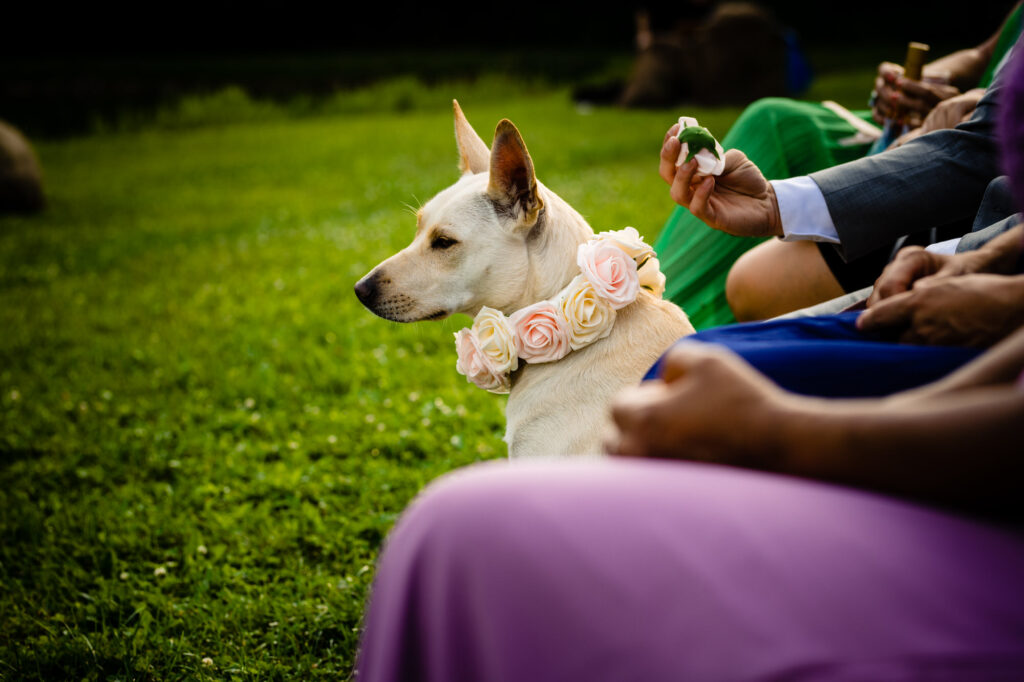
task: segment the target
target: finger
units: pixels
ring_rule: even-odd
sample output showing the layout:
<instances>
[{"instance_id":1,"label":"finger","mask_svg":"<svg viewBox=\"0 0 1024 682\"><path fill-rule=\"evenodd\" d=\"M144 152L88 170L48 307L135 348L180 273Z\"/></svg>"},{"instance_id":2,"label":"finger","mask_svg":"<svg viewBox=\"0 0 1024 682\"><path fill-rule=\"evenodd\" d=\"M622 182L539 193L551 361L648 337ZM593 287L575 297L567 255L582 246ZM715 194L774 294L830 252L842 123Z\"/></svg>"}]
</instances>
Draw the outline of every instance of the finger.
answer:
<instances>
[{"instance_id":1,"label":"finger","mask_svg":"<svg viewBox=\"0 0 1024 682\"><path fill-rule=\"evenodd\" d=\"M687 343L676 344L668 353L663 364L662 379L666 384L674 382L685 376L689 371L702 356L700 348L693 348L704 344Z\"/></svg>"},{"instance_id":2,"label":"finger","mask_svg":"<svg viewBox=\"0 0 1024 682\"><path fill-rule=\"evenodd\" d=\"M610 455L626 457L643 457L647 456L648 449L644 440L631 435L624 434L617 431L611 436L605 439L604 446L605 452Z\"/></svg>"},{"instance_id":3,"label":"finger","mask_svg":"<svg viewBox=\"0 0 1024 682\"><path fill-rule=\"evenodd\" d=\"M710 197L715 185L715 180L714 176L707 176L698 184L692 194L689 208L691 213L706 223L712 225L714 218L710 206Z\"/></svg>"},{"instance_id":4,"label":"finger","mask_svg":"<svg viewBox=\"0 0 1024 682\"><path fill-rule=\"evenodd\" d=\"M676 122L669 128L665 135L663 140L663 144L673 137L677 137L680 123Z\"/></svg>"},{"instance_id":5,"label":"finger","mask_svg":"<svg viewBox=\"0 0 1024 682\"><path fill-rule=\"evenodd\" d=\"M887 119L895 118L897 112L892 103L891 97L883 98L880 96L876 102L876 104L873 110L873 115L878 122L882 123Z\"/></svg>"},{"instance_id":6,"label":"finger","mask_svg":"<svg viewBox=\"0 0 1024 682\"><path fill-rule=\"evenodd\" d=\"M903 75L904 70L903 67L898 64L889 62L881 62L878 68L878 75L886 82L891 83L895 83L896 79Z\"/></svg>"},{"instance_id":7,"label":"finger","mask_svg":"<svg viewBox=\"0 0 1024 682\"><path fill-rule=\"evenodd\" d=\"M670 195L676 203L685 207L690 207L692 193L691 186L693 182L693 178L698 165L695 159L683 164L675 169L674 177L671 184Z\"/></svg>"},{"instance_id":8,"label":"finger","mask_svg":"<svg viewBox=\"0 0 1024 682\"><path fill-rule=\"evenodd\" d=\"M676 163L680 153L681 144L677 138L673 136L669 136L664 143L660 154L659 173L663 180L670 185L672 184L676 173Z\"/></svg>"},{"instance_id":9,"label":"finger","mask_svg":"<svg viewBox=\"0 0 1024 682\"><path fill-rule=\"evenodd\" d=\"M933 89L927 86L928 84L918 81L905 78L900 78L897 82L898 87L908 98L917 99L934 104L940 99Z\"/></svg>"},{"instance_id":10,"label":"finger","mask_svg":"<svg viewBox=\"0 0 1024 682\"><path fill-rule=\"evenodd\" d=\"M682 343L678 343L669 350L663 363L662 378L666 385L670 384L686 376L690 375L700 366L709 367L706 363L736 357L730 350L720 345L688 341Z\"/></svg>"},{"instance_id":11,"label":"finger","mask_svg":"<svg viewBox=\"0 0 1024 682\"><path fill-rule=\"evenodd\" d=\"M905 292L886 299L869 308L859 315L856 321L856 328L863 332L875 332L902 328L909 325L912 312L912 292Z\"/></svg>"},{"instance_id":12,"label":"finger","mask_svg":"<svg viewBox=\"0 0 1024 682\"><path fill-rule=\"evenodd\" d=\"M925 116L934 108L935 100L928 98L924 98L912 96L905 92L894 92L889 102L892 107L897 110L897 115L905 115L909 112L913 112L922 116Z\"/></svg>"},{"instance_id":13,"label":"finger","mask_svg":"<svg viewBox=\"0 0 1024 682\"><path fill-rule=\"evenodd\" d=\"M959 90L953 86L925 81L918 81L902 78L898 82L902 91L910 97L919 99L923 101L928 102L933 106L937 103L945 100L959 94Z\"/></svg>"},{"instance_id":14,"label":"finger","mask_svg":"<svg viewBox=\"0 0 1024 682\"><path fill-rule=\"evenodd\" d=\"M887 265L875 283L873 291L867 303L869 308L881 300L888 298L894 295L908 291L915 280L932 273L931 261L927 252L919 246L912 246L899 251L895 259Z\"/></svg>"},{"instance_id":15,"label":"finger","mask_svg":"<svg viewBox=\"0 0 1024 682\"><path fill-rule=\"evenodd\" d=\"M620 430L629 431L639 425L651 407L664 399L666 391L666 384L662 381L648 381L638 386L634 386L623 390L614 398L610 407L613 422Z\"/></svg>"}]
</instances>

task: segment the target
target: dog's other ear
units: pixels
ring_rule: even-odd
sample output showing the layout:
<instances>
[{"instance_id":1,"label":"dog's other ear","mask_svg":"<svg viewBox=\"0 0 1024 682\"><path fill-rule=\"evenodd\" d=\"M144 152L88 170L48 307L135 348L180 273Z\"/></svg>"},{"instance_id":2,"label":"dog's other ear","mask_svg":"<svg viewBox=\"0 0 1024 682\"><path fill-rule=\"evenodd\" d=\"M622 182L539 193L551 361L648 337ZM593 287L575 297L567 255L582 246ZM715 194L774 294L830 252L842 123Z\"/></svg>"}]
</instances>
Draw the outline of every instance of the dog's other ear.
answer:
<instances>
[{"instance_id":1,"label":"dog's other ear","mask_svg":"<svg viewBox=\"0 0 1024 682\"><path fill-rule=\"evenodd\" d=\"M462 173L481 173L488 170L490 161L490 151L485 143L474 130L463 113L457 101L453 99L453 104L455 127L455 134L460 157L459 168Z\"/></svg>"},{"instance_id":2,"label":"dog's other ear","mask_svg":"<svg viewBox=\"0 0 1024 682\"><path fill-rule=\"evenodd\" d=\"M490 173L487 194L503 211L512 215L521 226L531 226L535 223L540 210L543 206L543 201L539 195L533 164L521 135L514 125L508 119L503 119L497 126L490 156Z\"/></svg>"}]
</instances>

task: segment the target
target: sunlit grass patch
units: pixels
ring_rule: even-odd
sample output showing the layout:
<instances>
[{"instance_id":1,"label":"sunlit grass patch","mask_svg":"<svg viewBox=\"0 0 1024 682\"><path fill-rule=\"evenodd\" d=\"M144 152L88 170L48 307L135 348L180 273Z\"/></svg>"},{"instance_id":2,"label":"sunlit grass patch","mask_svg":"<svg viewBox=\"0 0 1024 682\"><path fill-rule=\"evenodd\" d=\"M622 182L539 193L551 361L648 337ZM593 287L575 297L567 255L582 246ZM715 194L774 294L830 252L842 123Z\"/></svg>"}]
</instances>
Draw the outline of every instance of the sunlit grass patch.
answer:
<instances>
[{"instance_id":1,"label":"sunlit grass patch","mask_svg":"<svg viewBox=\"0 0 1024 682\"><path fill-rule=\"evenodd\" d=\"M502 399L475 389L456 373L452 334L466 319L400 326L374 317L355 300L351 287L362 274L409 241L415 229L410 210L458 178L449 101L455 97L485 140L501 117L511 118L523 132L541 180L577 208L599 231L633 225L652 243L673 205L656 171L662 135L680 113L692 114L721 137L739 110L637 111L576 108L564 90L499 78L431 87L397 80L320 103L289 106L256 101L238 89L184 101L151 119L131 121L88 137L38 143L51 205L39 216L0 219L0 608L0 677L54 679L302 679L343 676L352 669L362 608L380 543L404 506L430 480L461 465L504 456Z\"/></svg>"}]
</instances>

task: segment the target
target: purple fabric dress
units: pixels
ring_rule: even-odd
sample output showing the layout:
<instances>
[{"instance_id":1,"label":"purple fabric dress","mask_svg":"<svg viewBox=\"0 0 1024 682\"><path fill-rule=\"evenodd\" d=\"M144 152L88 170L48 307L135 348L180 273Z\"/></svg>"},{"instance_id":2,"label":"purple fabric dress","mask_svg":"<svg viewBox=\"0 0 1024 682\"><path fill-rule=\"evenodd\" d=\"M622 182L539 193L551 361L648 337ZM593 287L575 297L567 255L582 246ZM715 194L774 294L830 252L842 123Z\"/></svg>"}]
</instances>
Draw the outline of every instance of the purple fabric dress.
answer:
<instances>
[{"instance_id":1,"label":"purple fabric dress","mask_svg":"<svg viewBox=\"0 0 1024 682\"><path fill-rule=\"evenodd\" d=\"M690 680L1024 680L1024 535L871 493L805 480L705 464L610 459L568 462L488 463L450 474L431 485L407 510L385 544L368 608L357 678L360 682L426 680L441 682Z\"/></svg>"}]
</instances>

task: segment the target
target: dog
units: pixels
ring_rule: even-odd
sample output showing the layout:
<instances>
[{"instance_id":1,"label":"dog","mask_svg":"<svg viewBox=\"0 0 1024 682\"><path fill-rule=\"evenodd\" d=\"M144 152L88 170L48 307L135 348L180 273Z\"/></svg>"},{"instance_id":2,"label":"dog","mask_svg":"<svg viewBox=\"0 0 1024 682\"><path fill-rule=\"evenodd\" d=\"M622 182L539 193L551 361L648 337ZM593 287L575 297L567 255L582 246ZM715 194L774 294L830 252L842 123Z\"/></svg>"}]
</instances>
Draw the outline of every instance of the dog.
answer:
<instances>
[{"instance_id":1,"label":"dog","mask_svg":"<svg viewBox=\"0 0 1024 682\"><path fill-rule=\"evenodd\" d=\"M417 213L417 232L411 244L375 267L355 285L355 293L364 306L381 318L401 322L440 320L454 313L476 314L484 305L508 315L533 303L553 297L580 273L576 257L578 245L594 237L594 231L580 214L537 180L529 152L517 128L506 118L497 125L490 149L470 125L456 101L452 102L461 178L428 201ZM695 331L682 309L642 288L635 302L619 310L610 335L555 362L522 365L513 373L507 406L505 439L510 458L599 454L610 423L608 404L617 392L640 381L645 372L674 341Z\"/></svg>"}]
</instances>

